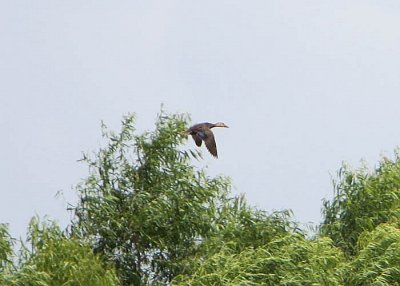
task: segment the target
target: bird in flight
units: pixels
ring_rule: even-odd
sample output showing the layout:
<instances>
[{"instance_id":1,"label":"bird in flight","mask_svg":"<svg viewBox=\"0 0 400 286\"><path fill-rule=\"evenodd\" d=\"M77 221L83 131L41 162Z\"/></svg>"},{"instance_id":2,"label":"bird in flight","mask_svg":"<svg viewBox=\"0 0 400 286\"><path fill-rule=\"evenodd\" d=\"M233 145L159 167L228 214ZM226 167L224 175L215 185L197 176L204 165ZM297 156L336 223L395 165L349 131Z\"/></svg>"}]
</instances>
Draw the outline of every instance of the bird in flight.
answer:
<instances>
[{"instance_id":1,"label":"bird in flight","mask_svg":"<svg viewBox=\"0 0 400 286\"><path fill-rule=\"evenodd\" d=\"M215 123L216 124L206 122L205 123L201 123L194 125L184 132L186 134L190 134L194 140L196 144L199 148L202 144L203 140L206 146L206 147L211 154L216 158L218 158L217 149L215 140L214 135L211 129L215 127L223 127L228 128L228 126L221 122Z\"/></svg>"}]
</instances>

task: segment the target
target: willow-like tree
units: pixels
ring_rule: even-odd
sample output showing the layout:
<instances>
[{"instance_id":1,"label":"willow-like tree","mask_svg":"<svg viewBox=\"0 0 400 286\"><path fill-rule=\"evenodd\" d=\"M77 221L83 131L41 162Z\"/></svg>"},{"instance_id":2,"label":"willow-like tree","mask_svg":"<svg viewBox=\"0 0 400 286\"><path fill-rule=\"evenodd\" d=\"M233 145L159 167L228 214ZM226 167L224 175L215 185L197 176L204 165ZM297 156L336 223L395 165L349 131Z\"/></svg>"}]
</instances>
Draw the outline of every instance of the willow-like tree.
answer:
<instances>
[{"instance_id":1,"label":"willow-like tree","mask_svg":"<svg viewBox=\"0 0 400 286\"><path fill-rule=\"evenodd\" d=\"M44 222L41 225L37 219L33 219L30 224L28 233L27 244L24 243L17 257L13 257L10 248L6 246L7 254L6 260L8 265L0 274L1 285L8 286L22 286L26 285L35 286L57 286L61 285L70 286L84 286L88 285L99 286L118 286L120 284L113 267L104 263L99 256L94 255L90 246L74 237L71 237L60 229L56 223L52 222ZM5 241L9 245L10 238L9 236L4 240L0 239L0 243Z\"/></svg>"},{"instance_id":2,"label":"willow-like tree","mask_svg":"<svg viewBox=\"0 0 400 286\"><path fill-rule=\"evenodd\" d=\"M1 285L5 284L5 275L13 270L13 264L12 260L13 250L12 252L13 245L13 241L8 231L8 228L6 224L0 224L0 281Z\"/></svg>"},{"instance_id":3,"label":"willow-like tree","mask_svg":"<svg viewBox=\"0 0 400 286\"><path fill-rule=\"evenodd\" d=\"M289 233L284 236L279 236L264 245L256 247L245 247L239 252L235 251L228 245L224 245L221 250L208 257L203 261L192 275L181 275L176 277L172 285L181 286L187 285L200 286L214 285L219 286L252 285L264 285L268 286L281 285L292 285L296 286L307 285L343 285L343 278L341 266L344 257L339 249L332 246L332 241L327 238L322 238L315 240L306 240L303 236L298 233Z\"/></svg>"},{"instance_id":4,"label":"willow-like tree","mask_svg":"<svg viewBox=\"0 0 400 286\"><path fill-rule=\"evenodd\" d=\"M123 285L166 284L176 275L190 271L190 257L194 257L198 252L202 241L213 233L217 226L219 207L227 202L227 194L229 187L229 180L223 177L209 178L202 170L198 170L190 163L192 158L199 158L200 153L182 150L181 146L187 137L179 133L187 127L188 117L184 115L165 116L162 112L158 117L155 130L137 135L135 128L135 116L127 115L122 122L122 130L116 134L103 126L103 135L106 140L105 146L90 156L85 154L83 160L88 164L90 175L76 188L80 198L78 205L74 208L75 218L72 229L74 233L90 241L96 253L101 253L106 260L114 263Z\"/></svg>"},{"instance_id":5,"label":"willow-like tree","mask_svg":"<svg viewBox=\"0 0 400 286\"><path fill-rule=\"evenodd\" d=\"M335 197L330 201L325 201L323 209L324 219L321 225L321 234L331 237L337 247L342 248L347 256L351 257L358 254L358 249L357 243L360 236L365 231L369 232L382 223L391 222L399 222L400 216L400 158L397 152L395 159L392 161L386 158L382 159L380 163L374 170L370 170L363 168L352 170L348 166L343 166L339 172L339 178L335 187Z\"/></svg>"},{"instance_id":6,"label":"willow-like tree","mask_svg":"<svg viewBox=\"0 0 400 286\"><path fill-rule=\"evenodd\" d=\"M349 263L345 269L345 285L353 286L372 285L381 285L383 286L400 285L400 231L398 223L384 223L375 228L373 231L366 231L361 234L358 243L358 255Z\"/></svg>"}]
</instances>

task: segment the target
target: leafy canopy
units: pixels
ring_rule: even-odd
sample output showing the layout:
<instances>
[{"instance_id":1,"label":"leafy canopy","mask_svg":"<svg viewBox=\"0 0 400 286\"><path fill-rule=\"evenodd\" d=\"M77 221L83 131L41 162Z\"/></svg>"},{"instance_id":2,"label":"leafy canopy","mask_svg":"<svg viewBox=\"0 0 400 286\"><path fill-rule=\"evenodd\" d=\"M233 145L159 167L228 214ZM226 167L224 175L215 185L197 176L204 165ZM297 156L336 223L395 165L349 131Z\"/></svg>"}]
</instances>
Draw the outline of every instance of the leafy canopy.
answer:
<instances>
[{"instance_id":1,"label":"leafy canopy","mask_svg":"<svg viewBox=\"0 0 400 286\"><path fill-rule=\"evenodd\" d=\"M394 161L391 161L386 158L382 159L378 167L371 171L366 168L362 168L353 171L347 166L343 166L339 172L339 179L335 187L335 195L332 201L325 201L323 209L324 219L320 229L321 234L331 237L335 244L344 250L349 257L357 254L357 242L361 234L365 231L371 231L381 223L393 221L399 221L400 215L400 162L399 154L397 153Z\"/></svg>"},{"instance_id":2,"label":"leafy canopy","mask_svg":"<svg viewBox=\"0 0 400 286\"><path fill-rule=\"evenodd\" d=\"M54 222L39 224L38 220L32 219L29 229L28 236L29 248L23 245L19 255L19 260L16 266L8 268L5 274L1 285L20 286L28 285L37 286L57 286L61 285L70 286L84 286L88 285L99 286L115 286L120 285L114 270L103 263L99 257L94 255L89 245L86 244L76 238L65 235Z\"/></svg>"},{"instance_id":3,"label":"leafy canopy","mask_svg":"<svg viewBox=\"0 0 400 286\"><path fill-rule=\"evenodd\" d=\"M210 178L201 170L197 170L189 163L192 157L199 158L199 153L180 150L180 146L187 137L180 132L186 128L188 117L184 115L167 116L162 112L158 117L155 130L139 135L135 133L135 116L129 115L123 119L121 132L117 134L103 126L103 134L107 141L106 146L95 153L93 158L85 154L84 161L90 166L90 174L86 180L76 188L81 200L74 210L76 217L73 226L74 233L89 239L97 253L102 253L107 260L115 264L122 281L126 285L137 285L145 283L167 283L177 274L187 271L185 262L198 251L199 244L214 231L216 226L217 210L226 201L229 184L228 179L222 177Z\"/></svg>"},{"instance_id":4,"label":"leafy canopy","mask_svg":"<svg viewBox=\"0 0 400 286\"><path fill-rule=\"evenodd\" d=\"M35 285L40 286L65 285L306 285L400 285L400 242L399 221L400 159L397 154L394 162L384 158L372 172L364 168L353 170L346 166L340 169L333 200L324 202L323 211L324 219L315 238L308 238L293 221L289 211L268 213L248 206L243 196L229 197L230 183L226 177L209 178L204 171L193 166L192 161L201 157L199 152L181 150L185 137L181 132L187 127L188 117L184 115L166 115L162 112L158 117L154 131L137 134L135 128L135 116L129 115L122 120L122 130L117 134L103 126L105 146L91 155L85 154L83 159L89 166L89 176L76 187L80 200L73 208L74 218L71 225L64 232L53 222L40 223L37 219L32 220L28 234L28 246L23 245L16 257L13 251L14 240L9 236L7 226L0 223L0 285Z\"/></svg>"}]
</instances>

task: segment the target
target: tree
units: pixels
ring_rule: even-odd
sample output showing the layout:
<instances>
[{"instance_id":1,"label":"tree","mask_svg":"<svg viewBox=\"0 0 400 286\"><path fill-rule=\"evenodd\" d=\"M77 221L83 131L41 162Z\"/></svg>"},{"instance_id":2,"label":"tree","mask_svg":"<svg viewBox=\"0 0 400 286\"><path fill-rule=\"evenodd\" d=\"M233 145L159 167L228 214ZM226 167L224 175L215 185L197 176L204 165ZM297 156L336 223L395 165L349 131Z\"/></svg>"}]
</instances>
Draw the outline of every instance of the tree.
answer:
<instances>
[{"instance_id":1,"label":"tree","mask_svg":"<svg viewBox=\"0 0 400 286\"><path fill-rule=\"evenodd\" d=\"M204 261L192 275L183 275L179 276L173 281L172 285L191 285L195 286L218 285L300 285L343 285L343 277L340 264L344 261L344 257L340 250L332 246L331 240L326 238L314 240L306 240L303 236L298 233L288 233L282 237L277 237L265 245L256 247L245 247L241 252L233 251L229 244L225 246L218 252L210 256Z\"/></svg>"},{"instance_id":2,"label":"tree","mask_svg":"<svg viewBox=\"0 0 400 286\"><path fill-rule=\"evenodd\" d=\"M199 260L200 265L204 257L210 256L224 248L229 247L230 251L234 253L239 253L249 247L254 248L265 245L276 239L295 233L301 234L300 230L292 220L291 211L277 211L270 214L264 211L255 209L247 204L244 196L238 196L225 201L225 203L218 208L215 220L215 231L202 243L201 248L204 253Z\"/></svg>"},{"instance_id":3,"label":"tree","mask_svg":"<svg viewBox=\"0 0 400 286\"><path fill-rule=\"evenodd\" d=\"M8 234L8 229L7 225L3 224L0 224L0 284L3 285L5 280L5 276L8 272L12 270L12 262L11 258L13 253L12 249L13 245L13 241L9 233Z\"/></svg>"},{"instance_id":4,"label":"tree","mask_svg":"<svg viewBox=\"0 0 400 286\"><path fill-rule=\"evenodd\" d=\"M189 258L196 255L203 240L211 235L216 227L217 209L226 202L229 185L229 180L223 177L209 178L204 171L195 169L190 163L191 158L199 158L200 154L196 152L179 150L186 137L180 132L186 128L188 117L183 115L166 116L163 112L158 116L155 131L136 136L134 127L135 119L133 115L128 115L123 119L121 132L117 134L103 126L103 136L107 139L106 146L95 153L93 158L86 154L83 159L89 166L89 177L76 188L81 200L74 209L75 217L72 230L83 238L88 238L96 253L101 253L106 260L115 264L123 285L165 284L178 274L190 271Z\"/></svg>"},{"instance_id":5,"label":"tree","mask_svg":"<svg viewBox=\"0 0 400 286\"><path fill-rule=\"evenodd\" d=\"M18 265L13 270L8 272L1 285L18 286L30 285L35 286L57 286L61 285L70 286L84 286L88 285L99 286L118 286L119 282L113 269L102 263L101 259L93 253L90 247L76 238L66 236L55 223L44 223L40 225L37 219L33 219L30 225L28 236L30 247L23 247L19 255Z\"/></svg>"},{"instance_id":6,"label":"tree","mask_svg":"<svg viewBox=\"0 0 400 286\"><path fill-rule=\"evenodd\" d=\"M364 167L354 171L346 166L342 167L339 172L339 180L335 187L335 195L332 201L325 201L323 208L324 219L320 229L321 235L325 235L330 237L338 247L342 248L347 255L351 257L357 254L357 242L361 234L365 231L371 231L377 226L382 223L393 221L399 221L400 215L400 164L399 155L397 152L394 162L384 158L376 169L371 172Z\"/></svg>"},{"instance_id":7,"label":"tree","mask_svg":"<svg viewBox=\"0 0 400 286\"><path fill-rule=\"evenodd\" d=\"M358 254L348 265L346 269L346 285L380 285L384 286L395 285L400 285L400 232L398 224L382 224L372 231L366 231L360 236L358 244Z\"/></svg>"}]
</instances>

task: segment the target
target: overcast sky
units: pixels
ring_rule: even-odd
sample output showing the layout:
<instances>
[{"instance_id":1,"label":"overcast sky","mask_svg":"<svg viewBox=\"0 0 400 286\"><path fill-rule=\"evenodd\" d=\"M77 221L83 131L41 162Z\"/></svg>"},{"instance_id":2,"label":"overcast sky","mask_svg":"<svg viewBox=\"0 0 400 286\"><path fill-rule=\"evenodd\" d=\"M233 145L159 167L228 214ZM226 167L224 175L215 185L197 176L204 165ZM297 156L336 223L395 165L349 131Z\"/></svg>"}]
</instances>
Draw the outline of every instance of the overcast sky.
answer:
<instances>
[{"instance_id":1,"label":"overcast sky","mask_svg":"<svg viewBox=\"0 0 400 286\"><path fill-rule=\"evenodd\" d=\"M65 226L71 218L65 209L67 202L75 202L73 186L88 174L86 166L77 162L83 151L95 151L102 142L100 128L101 119L113 129L118 129L122 116L130 112L137 113L139 130L152 130L162 102L168 113L182 112L190 114L194 123L223 121L231 128L215 130L220 159L215 160L203 149L204 160L199 165L207 167L210 175L220 174L231 176L233 183L233 194L244 193L250 204L266 210L292 209L297 220L303 223L321 221L321 199L333 197L332 178L344 160L358 167L360 159L365 159L373 166L383 153L390 157L400 141L399 123L400 89L400 1L272 1L57 1L44 1L0 1L0 156L1 197L0 202L0 222L9 223L13 236L23 235L31 217L48 215ZM54 197L59 190L63 191L64 199ZM187 147L197 148L190 140Z\"/></svg>"}]
</instances>

